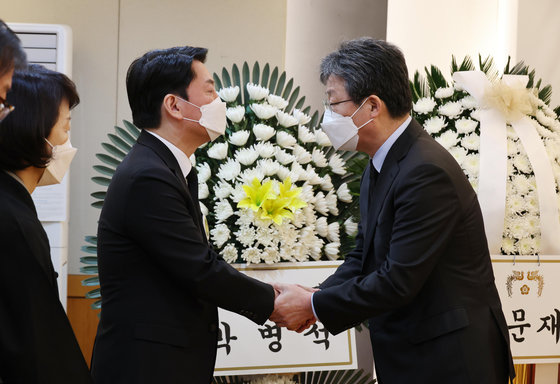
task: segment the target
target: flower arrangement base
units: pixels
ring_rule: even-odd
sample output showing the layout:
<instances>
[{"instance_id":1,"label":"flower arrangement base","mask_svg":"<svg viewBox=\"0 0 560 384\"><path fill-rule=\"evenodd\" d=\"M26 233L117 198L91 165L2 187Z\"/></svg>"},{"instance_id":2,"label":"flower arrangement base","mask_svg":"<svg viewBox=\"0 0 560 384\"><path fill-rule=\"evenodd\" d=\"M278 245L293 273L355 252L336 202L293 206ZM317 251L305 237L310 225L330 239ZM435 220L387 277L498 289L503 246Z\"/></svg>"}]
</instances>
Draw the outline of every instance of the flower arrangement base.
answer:
<instances>
[{"instance_id":1,"label":"flower arrangement base","mask_svg":"<svg viewBox=\"0 0 560 384\"><path fill-rule=\"evenodd\" d=\"M296 372L353 369L357 368L355 332L352 328L333 337L320 322L299 334L277 326L269 320L262 326L257 325L244 317L228 311L219 309L219 340L215 376ZM341 263L340 261L326 261L322 262L280 263L271 265L261 264L234 264L236 268L249 276L268 282L296 283L308 286L316 286L333 273Z\"/></svg>"}]
</instances>

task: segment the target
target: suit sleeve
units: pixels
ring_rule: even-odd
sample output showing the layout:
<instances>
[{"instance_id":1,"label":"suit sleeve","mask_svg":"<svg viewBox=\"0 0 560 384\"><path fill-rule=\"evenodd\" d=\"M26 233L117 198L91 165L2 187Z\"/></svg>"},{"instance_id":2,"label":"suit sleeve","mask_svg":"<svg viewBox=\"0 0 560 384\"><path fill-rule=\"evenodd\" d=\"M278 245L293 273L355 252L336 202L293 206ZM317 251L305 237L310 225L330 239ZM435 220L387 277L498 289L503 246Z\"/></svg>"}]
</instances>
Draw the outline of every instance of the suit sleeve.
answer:
<instances>
[{"instance_id":1,"label":"suit sleeve","mask_svg":"<svg viewBox=\"0 0 560 384\"><path fill-rule=\"evenodd\" d=\"M192 292L194 296L223 308L240 314L259 324L264 323L272 313L274 300L274 291L271 285L246 276L233 268L208 246L185 203L179 182L173 174L163 174L157 171L150 174L144 172L135 176L132 182L126 209L126 226L130 236L153 258L153 262L184 288Z\"/></svg>"},{"instance_id":2,"label":"suit sleeve","mask_svg":"<svg viewBox=\"0 0 560 384\"><path fill-rule=\"evenodd\" d=\"M330 332L336 334L364 320L405 305L414 300L442 254L445 250L460 216L460 204L453 184L446 172L433 164L418 166L397 180L393 197L394 201L394 219L390 236L389 248L385 261L378 269L367 275L356 274L338 286L327 288L314 294L314 304L317 315Z\"/></svg>"}]
</instances>

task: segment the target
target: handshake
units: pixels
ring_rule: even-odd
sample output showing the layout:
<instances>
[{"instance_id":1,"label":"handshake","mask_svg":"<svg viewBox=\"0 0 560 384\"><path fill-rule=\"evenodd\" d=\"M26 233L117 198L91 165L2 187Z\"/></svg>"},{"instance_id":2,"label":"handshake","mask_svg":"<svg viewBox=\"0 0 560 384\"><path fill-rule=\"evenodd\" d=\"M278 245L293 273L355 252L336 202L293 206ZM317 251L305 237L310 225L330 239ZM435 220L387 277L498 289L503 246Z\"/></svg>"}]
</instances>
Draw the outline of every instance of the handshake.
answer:
<instances>
[{"instance_id":1,"label":"handshake","mask_svg":"<svg viewBox=\"0 0 560 384\"><path fill-rule=\"evenodd\" d=\"M274 309L269 319L274 322L280 327L285 327L293 331L301 333L317 321L313 311L311 298L313 293L320 290L302 286L298 284L290 284L274 283L275 296Z\"/></svg>"}]
</instances>

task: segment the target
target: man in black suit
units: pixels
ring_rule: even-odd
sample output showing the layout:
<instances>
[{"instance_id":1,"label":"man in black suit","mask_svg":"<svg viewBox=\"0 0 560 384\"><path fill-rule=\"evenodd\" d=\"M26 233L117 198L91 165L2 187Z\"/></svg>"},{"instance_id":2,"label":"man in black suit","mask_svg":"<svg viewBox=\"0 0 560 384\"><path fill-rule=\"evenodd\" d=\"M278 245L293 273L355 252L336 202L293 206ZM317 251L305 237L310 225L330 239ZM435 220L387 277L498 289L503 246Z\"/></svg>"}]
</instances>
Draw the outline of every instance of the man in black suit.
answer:
<instances>
[{"instance_id":1,"label":"man in black suit","mask_svg":"<svg viewBox=\"0 0 560 384\"><path fill-rule=\"evenodd\" d=\"M211 75L204 65L207 50L202 48L180 47L149 52L132 63L127 73L127 91L135 125L142 130L137 142L117 170L108 189L98 226L98 256L102 298L102 308L92 361L92 375L96 383L209 383L212 378L218 339L218 306L239 313L260 324L264 323L272 312L275 294L273 287L239 273L212 250L207 241L197 195L198 184L195 170L188 158L198 147L223 133L225 129L225 104L218 98Z\"/></svg>"},{"instance_id":2,"label":"man in black suit","mask_svg":"<svg viewBox=\"0 0 560 384\"><path fill-rule=\"evenodd\" d=\"M474 191L453 157L431 137L410 117L411 99L406 63L400 50L392 44L367 38L344 42L340 48L323 59L320 78L325 85L328 99L323 127L336 149L357 150L367 153L371 159L362 177L360 196L360 221L355 250L346 255L345 263L314 292L296 286L278 285L283 292L278 298L272 320L297 331L316 316L332 334L337 334L368 319L379 383L506 383L514 374L507 327L496 288L480 208Z\"/></svg>"}]
</instances>

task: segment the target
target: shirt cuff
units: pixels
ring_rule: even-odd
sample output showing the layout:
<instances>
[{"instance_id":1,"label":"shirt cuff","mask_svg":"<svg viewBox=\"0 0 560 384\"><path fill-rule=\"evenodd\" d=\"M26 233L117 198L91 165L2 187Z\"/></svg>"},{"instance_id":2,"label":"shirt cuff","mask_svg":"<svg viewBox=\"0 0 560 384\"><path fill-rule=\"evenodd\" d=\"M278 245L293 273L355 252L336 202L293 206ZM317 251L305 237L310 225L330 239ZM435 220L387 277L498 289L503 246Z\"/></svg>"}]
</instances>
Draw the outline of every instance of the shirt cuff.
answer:
<instances>
[{"instance_id":1,"label":"shirt cuff","mask_svg":"<svg viewBox=\"0 0 560 384\"><path fill-rule=\"evenodd\" d=\"M321 322L320 321L317 315L315 310L314 305L313 297L315 292L313 292L311 298L311 304L313 313L315 318L317 322Z\"/></svg>"}]
</instances>

